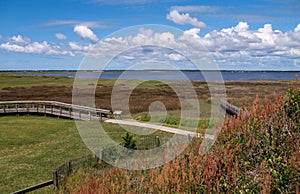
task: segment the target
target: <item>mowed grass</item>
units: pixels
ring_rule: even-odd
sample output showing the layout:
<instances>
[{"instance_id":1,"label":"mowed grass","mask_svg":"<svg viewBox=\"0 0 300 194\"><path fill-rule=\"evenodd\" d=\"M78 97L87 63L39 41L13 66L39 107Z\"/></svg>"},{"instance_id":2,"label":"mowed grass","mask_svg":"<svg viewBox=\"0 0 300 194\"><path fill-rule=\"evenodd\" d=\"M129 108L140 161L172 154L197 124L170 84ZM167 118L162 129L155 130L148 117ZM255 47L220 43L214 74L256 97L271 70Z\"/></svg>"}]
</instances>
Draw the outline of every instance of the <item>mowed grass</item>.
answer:
<instances>
[{"instance_id":1,"label":"mowed grass","mask_svg":"<svg viewBox=\"0 0 300 194\"><path fill-rule=\"evenodd\" d=\"M1 138L0 145L0 193L8 193L52 179L52 170L71 159L87 155L92 153L83 142L84 137L80 135L73 120L61 119L52 117L38 116L2 116L0 119L0 134ZM172 134L159 131L154 132L147 129L130 127L133 132L140 130L140 134L153 132L152 134L146 135L133 135L139 149L151 148L155 143L155 135L165 139L171 138ZM122 137L126 132L121 126L107 123L100 123L107 136L117 143L121 143ZM97 141L101 143L105 141L104 134L92 130L90 131L92 138L98 137ZM53 186L48 186L33 193L49 193L53 192ZM94 122L78 121L93 127L100 124L98 122ZM96 132L95 135L91 133ZM88 141L89 139L84 139Z\"/></svg>"},{"instance_id":2,"label":"mowed grass","mask_svg":"<svg viewBox=\"0 0 300 194\"><path fill-rule=\"evenodd\" d=\"M6 193L11 192L30 186L37 184L44 181L52 179L52 170L70 159L85 155L90 152L82 141L75 127L74 121L55 118L34 116L7 116L5 117L0 117L0 134L1 138L0 145L0 193ZM52 187L46 189L38 191L41 193L48 191L52 192Z\"/></svg>"}]
</instances>

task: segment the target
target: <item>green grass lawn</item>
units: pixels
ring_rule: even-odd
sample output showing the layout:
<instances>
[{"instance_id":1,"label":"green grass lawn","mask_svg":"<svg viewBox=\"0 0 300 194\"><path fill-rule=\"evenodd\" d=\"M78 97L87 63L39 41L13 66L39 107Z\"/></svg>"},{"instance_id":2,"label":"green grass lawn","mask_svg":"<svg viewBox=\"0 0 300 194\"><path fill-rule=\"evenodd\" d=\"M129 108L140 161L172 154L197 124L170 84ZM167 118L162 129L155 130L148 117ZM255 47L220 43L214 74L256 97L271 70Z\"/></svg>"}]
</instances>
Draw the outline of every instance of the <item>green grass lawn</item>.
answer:
<instances>
[{"instance_id":1,"label":"green grass lawn","mask_svg":"<svg viewBox=\"0 0 300 194\"><path fill-rule=\"evenodd\" d=\"M71 159L90 154L91 152L83 142L78 132L74 120L60 119L52 117L36 116L6 116L0 118L0 134L1 138L0 145L0 193L8 193L52 179L52 170ZM138 149L146 149L151 147L157 135L163 138L169 138L172 134L158 131L148 135L134 135L134 138L137 143ZM107 135L117 143L121 143L125 130L119 126L107 123L101 123ZM53 187L49 186L34 193L48 193L53 191ZM140 130L131 128L131 130ZM143 131L148 129L139 129Z\"/></svg>"},{"instance_id":2,"label":"green grass lawn","mask_svg":"<svg viewBox=\"0 0 300 194\"><path fill-rule=\"evenodd\" d=\"M32 116L9 116L5 117L0 117L0 134L1 138L0 145L0 172L0 193L6 193L21 189L48 180L52 179L52 170L70 159L85 155L90 152L81 140L75 126L74 121L55 118ZM45 192L44 188L40 193ZM48 191L52 189L52 186Z\"/></svg>"}]
</instances>

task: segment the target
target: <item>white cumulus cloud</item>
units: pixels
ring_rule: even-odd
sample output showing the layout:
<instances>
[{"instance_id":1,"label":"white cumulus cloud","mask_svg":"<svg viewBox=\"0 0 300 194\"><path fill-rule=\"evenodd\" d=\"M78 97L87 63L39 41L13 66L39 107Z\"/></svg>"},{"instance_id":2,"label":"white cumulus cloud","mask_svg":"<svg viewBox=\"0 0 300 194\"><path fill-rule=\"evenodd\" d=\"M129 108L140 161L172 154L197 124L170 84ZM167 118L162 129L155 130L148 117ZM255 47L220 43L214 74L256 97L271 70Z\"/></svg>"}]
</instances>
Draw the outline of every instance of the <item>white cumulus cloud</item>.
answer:
<instances>
[{"instance_id":1,"label":"white cumulus cloud","mask_svg":"<svg viewBox=\"0 0 300 194\"><path fill-rule=\"evenodd\" d=\"M192 36L194 38L200 38L199 33L200 33L200 29L198 28L194 28L184 31L184 35Z\"/></svg>"},{"instance_id":2,"label":"white cumulus cloud","mask_svg":"<svg viewBox=\"0 0 300 194\"><path fill-rule=\"evenodd\" d=\"M64 40L68 38L63 34L61 33L56 33L55 36L58 40Z\"/></svg>"},{"instance_id":3,"label":"white cumulus cloud","mask_svg":"<svg viewBox=\"0 0 300 194\"><path fill-rule=\"evenodd\" d=\"M78 35L84 39L88 39L94 42L97 42L99 40L97 36L95 35L93 31L86 26L80 25L76 25L74 28L74 32L78 34Z\"/></svg>"},{"instance_id":4,"label":"white cumulus cloud","mask_svg":"<svg viewBox=\"0 0 300 194\"><path fill-rule=\"evenodd\" d=\"M172 53L168 55L165 55L170 59L174 61L177 61L185 59L183 58L185 57L179 54L173 53Z\"/></svg>"},{"instance_id":5,"label":"white cumulus cloud","mask_svg":"<svg viewBox=\"0 0 300 194\"><path fill-rule=\"evenodd\" d=\"M14 36L10 38L13 42L18 43L25 44L30 42L30 39L28 37L24 37L21 35L16 35L18 36Z\"/></svg>"},{"instance_id":6,"label":"white cumulus cloud","mask_svg":"<svg viewBox=\"0 0 300 194\"><path fill-rule=\"evenodd\" d=\"M298 24L294 30L294 32L300 32L300 24Z\"/></svg>"},{"instance_id":7,"label":"white cumulus cloud","mask_svg":"<svg viewBox=\"0 0 300 194\"><path fill-rule=\"evenodd\" d=\"M206 24L204 22L198 21L198 19L189 15L189 13L184 13L180 14L177 10L172 10L166 17L167 19L172 21L177 24L184 25L189 24L198 28L202 28L206 27Z\"/></svg>"},{"instance_id":8,"label":"white cumulus cloud","mask_svg":"<svg viewBox=\"0 0 300 194\"><path fill-rule=\"evenodd\" d=\"M74 54L70 51L66 50L62 48L58 45L48 43L47 41L37 42L26 42L16 36L17 37L14 37L10 38L11 42L8 42L0 44L0 48L5 50L7 51L23 53L43 54L48 55L65 55L74 56Z\"/></svg>"}]
</instances>

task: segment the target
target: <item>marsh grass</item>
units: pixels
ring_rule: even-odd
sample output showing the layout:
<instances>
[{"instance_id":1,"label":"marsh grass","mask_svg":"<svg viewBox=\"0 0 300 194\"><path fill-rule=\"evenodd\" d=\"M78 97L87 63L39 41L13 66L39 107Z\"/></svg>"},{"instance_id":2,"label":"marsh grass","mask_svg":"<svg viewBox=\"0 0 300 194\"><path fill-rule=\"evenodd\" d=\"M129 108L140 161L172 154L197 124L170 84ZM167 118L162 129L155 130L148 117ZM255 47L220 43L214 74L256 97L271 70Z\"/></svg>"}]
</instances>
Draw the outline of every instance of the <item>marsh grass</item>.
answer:
<instances>
[{"instance_id":1,"label":"marsh grass","mask_svg":"<svg viewBox=\"0 0 300 194\"><path fill-rule=\"evenodd\" d=\"M91 79L81 79L81 86L89 87L96 87L95 104L98 107L111 110L111 94L114 87L118 87L122 92L127 93L132 91L129 101L129 108L131 114L147 112L151 103L158 101L164 103L167 111L172 112L179 111L183 108L189 108L190 105L188 100L180 104L179 99L174 91L168 84L174 85L180 87L185 83L175 82L146 81L138 84L136 88L131 88L139 81L133 80L126 80L119 82L115 79L99 79L97 85L91 85ZM73 78L65 77L53 77L31 76L14 76L5 74L0 76L0 100L54 100L68 103L72 103ZM282 95L293 85L293 81L262 81L258 82L225 82L227 97L228 101L238 106L251 106L251 103L255 98L258 93L262 98L267 97L273 100L276 95ZM201 117L210 117L211 113L210 111L211 99L208 86L206 82L192 82L199 100L201 111ZM84 103L88 97L85 93L90 93L82 89L80 98ZM121 95L119 100L119 104L116 108L121 110L125 102ZM94 106L94 104L85 104L88 106ZM117 86L113 85L117 82ZM190 95L186 94L187 98Z\"/></svg>"}]
</instances>

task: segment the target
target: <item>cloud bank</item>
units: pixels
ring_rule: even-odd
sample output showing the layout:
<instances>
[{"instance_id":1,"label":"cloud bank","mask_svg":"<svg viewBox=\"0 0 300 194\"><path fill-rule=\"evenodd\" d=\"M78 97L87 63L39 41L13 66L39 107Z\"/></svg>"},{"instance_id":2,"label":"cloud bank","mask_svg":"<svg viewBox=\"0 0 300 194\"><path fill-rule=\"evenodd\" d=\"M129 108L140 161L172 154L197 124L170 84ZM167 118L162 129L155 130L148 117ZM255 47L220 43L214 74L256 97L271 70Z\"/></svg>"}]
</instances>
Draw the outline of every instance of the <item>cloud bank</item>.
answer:
<instances>
[{"instance_id":1,"label":"cloud bank","mask_svg":"<svg viewBox=\"0 0 300 194\"><path fill-rule=\"evenodd\" d=\"M157 33L149 29L142 29L136 34L128 35L120 37L112 37L101 40L99 40L92 30L85 26L75 26L74 32L84 39L90 40L90 43L70 41L67 43L50 43L46 41L36 42L31 42L29 38L18 35L0 39L0 51L24 53L30 53L52 55L85 56L93 46L97 45L97 51L96 55L110 56L123 51L122 45L129 45L133 47L136 45L157 45L169 48L192 48L198 52L192 53L168 53L163 55L158 53L152 53L146 49L140 49L137 53L132 52L120 57L120 60L134 60L148 53L149 57L160 57L178 62L182 61L184 57L193 57L192 55L198 53L205 47L210 53L221 69L257 69L282 69L286 70L293 69L299 70L300 66L300 24L296 25L294 29L285 32L273 28L272 24L267 24L255 30L250 29L249 23L244 22L239 22L237 25L230 27L212 31L200 37L200 27L194 27L183 32L179 36L169 32L163 32ZM190 15L181 17L177 22L186 23L183 21L189 21ZM116 50L116 53L111 52Z\"/></svg>"}]
</instances>

